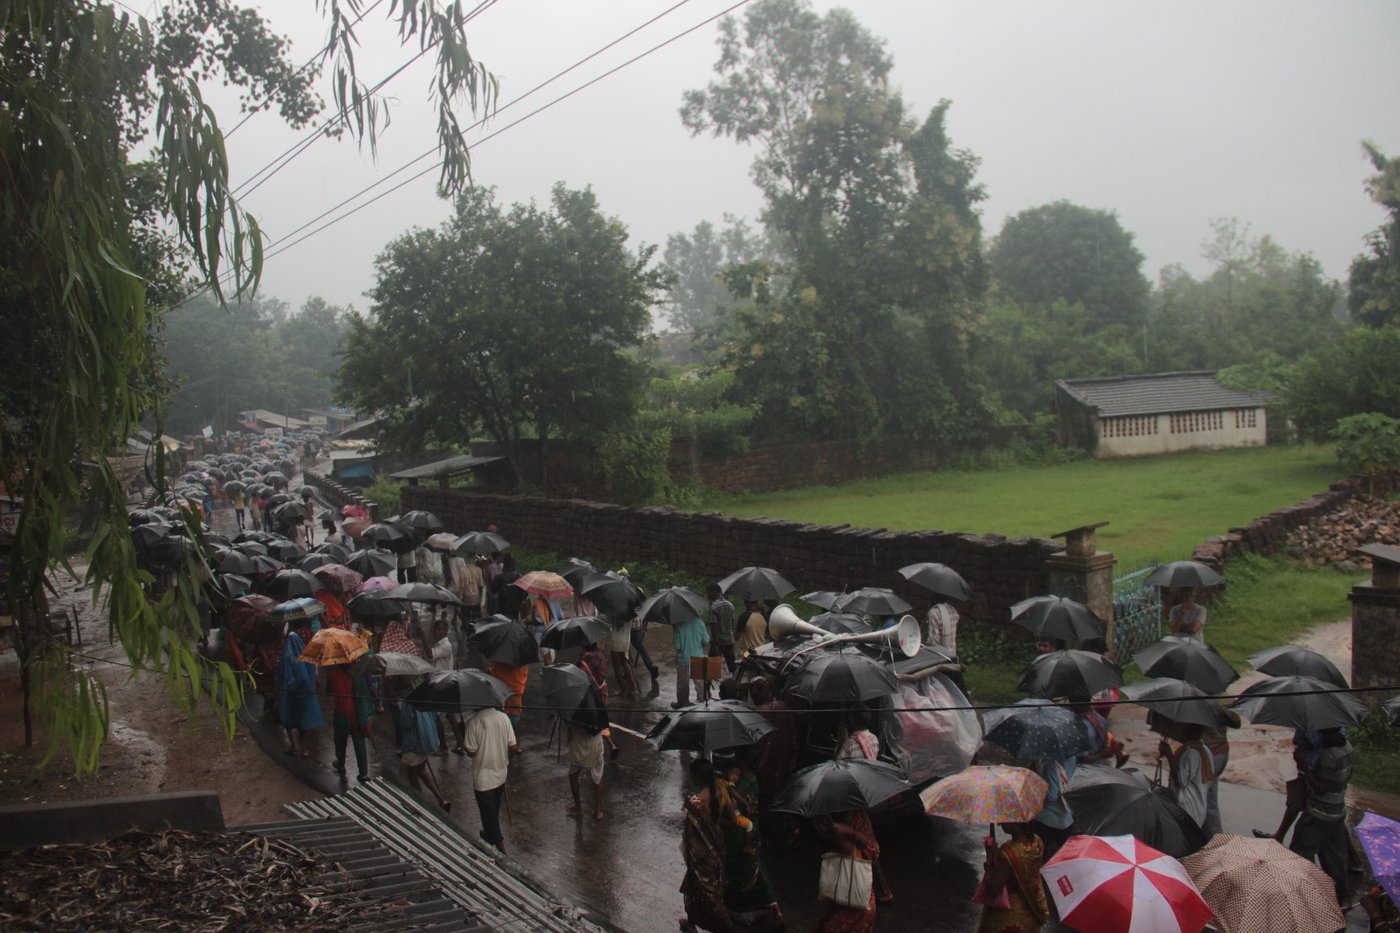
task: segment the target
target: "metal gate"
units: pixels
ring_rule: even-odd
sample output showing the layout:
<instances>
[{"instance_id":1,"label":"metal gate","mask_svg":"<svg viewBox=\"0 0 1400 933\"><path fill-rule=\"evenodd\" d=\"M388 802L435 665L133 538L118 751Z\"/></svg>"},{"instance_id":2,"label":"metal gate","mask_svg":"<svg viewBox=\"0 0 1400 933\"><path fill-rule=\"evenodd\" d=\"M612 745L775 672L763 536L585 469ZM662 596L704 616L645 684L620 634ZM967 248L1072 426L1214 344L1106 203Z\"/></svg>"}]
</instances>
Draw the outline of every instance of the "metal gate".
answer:
<instances>
[{"instance_id":1,"label":"metal gate","mask_svg":"<svg viewBox=\"0 0 1400 933\"><path fill-rule=\"evenodd\" d=\"M1127 664L1132 654L1161 637L1161 595L1159 586L1145 584L1145 579L1159 566L1155 563L1136 571L1114 578L1113 593L1114 621L1114 654L1120 664Z\"/></svg>"}]
</instances>

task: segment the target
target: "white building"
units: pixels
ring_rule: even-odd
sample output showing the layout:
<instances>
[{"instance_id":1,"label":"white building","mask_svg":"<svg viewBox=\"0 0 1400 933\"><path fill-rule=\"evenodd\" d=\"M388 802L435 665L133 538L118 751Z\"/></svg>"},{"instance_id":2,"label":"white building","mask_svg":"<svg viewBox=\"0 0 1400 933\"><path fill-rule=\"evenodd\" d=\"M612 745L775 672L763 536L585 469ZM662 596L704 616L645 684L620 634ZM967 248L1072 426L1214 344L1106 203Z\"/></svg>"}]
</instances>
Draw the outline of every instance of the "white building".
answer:
<instances>
[{"instance_id":1,"label":"white building","mask_svg":"<svg viewBox=\"0 0 1400 933\"><path fill-rule=\"evenodd\" d=\"M1214 370L1056 381L1056 404L1060 444L1085 448L1094 458L1135 457L1180 451L1262 446L1267 442L1266 404L1272 398L1266 393L1230 389L1218 383Z\"/></svg>"}]
</instances>

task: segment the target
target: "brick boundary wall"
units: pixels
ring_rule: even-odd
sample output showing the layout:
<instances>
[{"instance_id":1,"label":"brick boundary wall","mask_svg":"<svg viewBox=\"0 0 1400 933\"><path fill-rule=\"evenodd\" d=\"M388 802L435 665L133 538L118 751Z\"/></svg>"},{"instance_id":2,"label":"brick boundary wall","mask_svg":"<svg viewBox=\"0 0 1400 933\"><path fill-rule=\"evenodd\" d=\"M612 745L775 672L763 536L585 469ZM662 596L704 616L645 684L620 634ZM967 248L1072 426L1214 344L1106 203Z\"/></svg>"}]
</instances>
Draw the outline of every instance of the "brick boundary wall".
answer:
<instances>
[{"instance_id":1,"label":"brick boundary wall","mask_svg":"<svg viewBox=\"0 0 1400 933\"><path fill-rule=\"evenodd\" d=\"M889 586L923 611L930 594L900 578L898 568L917 561L937 561L951 566L966 578L976 595L966 613L971 620L1006 622L1012 602L1049 592L1045 562L1061 545L1050 539L950 533L940 531L892 532L879 529L816 525L766 518L744 519L709 513L691 513L665 507L630 507L590 501L489 494L413 485L402 489L403 508L433 511L455 534L497 525L506 538L530 549L598 560L652 562L716 579L747 565L773 566L799 588L798 592L843 588L851 584Z\"/></svg>"},{"instance_id":2,"label":"brick boundary wall","mask_svg":"<svg viewBox=\"0 0 1400 933\"><path fill-rule=\"evenodd\" d=\"M1220 571L1233 556L1244 553L1271 555L1281 550L1288 535L1294 530L1338 509L1354 498L1365 495L1384 496L1400 489L1400 471L1389 471L1379 474L1357 474L1331 484L1328 491L1313 496L1301 503L1280 509L1253 520L1247 525L1230 528L1226 534L1209 537L1194 548L1192 559L1206 563Z\"/></svg>"},{"instance_id":3,"label":"brick boundary wall","mask_svg":"<svg viewBox=\"0 0 1400 933\"><path fill-rule=\"evenodd\" d=\"M371 518L377 521L380 517L378 513L378 504L365 498L360 492L353 488L345 486L330 479L324 474L308 470L303 473L303 483L317 489L323 498L338 509L349 504L364 505L369 511Z\"/></svg>"}]
</instances>

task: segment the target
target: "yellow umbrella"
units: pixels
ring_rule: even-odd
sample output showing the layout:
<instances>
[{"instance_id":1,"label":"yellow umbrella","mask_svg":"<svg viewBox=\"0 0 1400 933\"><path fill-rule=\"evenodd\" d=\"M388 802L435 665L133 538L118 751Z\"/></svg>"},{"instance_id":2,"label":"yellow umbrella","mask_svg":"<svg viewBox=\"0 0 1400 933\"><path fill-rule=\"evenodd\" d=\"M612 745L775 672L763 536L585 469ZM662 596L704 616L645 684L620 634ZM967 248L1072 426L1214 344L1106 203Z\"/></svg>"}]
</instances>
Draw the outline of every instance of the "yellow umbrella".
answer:
<instances>
[{"instance_id":1,"label":"yellow umbrella","mask_svg":"<svg viewBox=\"0 0 1400 933\"><path fill-rule=\"evenodd\" d=\"M300 661L325 666L349 664L356 659L368 653L368 648L362 639L348 631L336 628L325 628L315 634L299 657Z\"/></svg>"}]
</instances>

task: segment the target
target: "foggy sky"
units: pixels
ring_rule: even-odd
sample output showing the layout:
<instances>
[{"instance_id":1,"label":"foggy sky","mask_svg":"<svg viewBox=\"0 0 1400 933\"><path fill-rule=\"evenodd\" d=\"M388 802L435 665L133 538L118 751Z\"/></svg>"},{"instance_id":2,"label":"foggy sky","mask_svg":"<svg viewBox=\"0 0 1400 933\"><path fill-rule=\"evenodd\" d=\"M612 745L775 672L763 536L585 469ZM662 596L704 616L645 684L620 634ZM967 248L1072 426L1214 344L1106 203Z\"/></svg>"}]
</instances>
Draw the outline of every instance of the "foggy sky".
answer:
<instances>
[{"instance_id":1,"label":"foggy sky","mask_svg":"<svg viewBox=\"0 0 1400 933\"><path fill-rule=\"evenodd\" d=\"M1366 197L1361 183L1372 171L1359 146L1367 138L1400 157L1400 5L1389 0L1332 2L1182 0L1154 3L1005 0L852 0L818 7L845 6L886 45L894 60L893 80L917 119L944 97L954 102L947 122L954 144L980 156L984 231L991 238L1009 214L1059 199L1116 212L1147 258L1143 269L1154 282L1161 266L1178 262L1199 276L1210 268L1199 255L1211 218L1235 216L1290 251L1310 252L1339 280L1384 214ZM636 242L663 244L667 236L728 212L756 219L761 201L748 175L753 150L726 139L690 138L676 114L684 91L709 82L716 55L713 23L474 149L475 181L496 187L501 201L546 200L554 182L593 186L605 212L622 218ZM434 145L435 118L427 97L430 69L425 59L390 84L392 119L375 159L348 141L322 140L245 199L273 241ZM499 0L472 23L470 48L501 80L501 105L663 10L675 0ZM262 292L298 307L310 295L366 310L375 256L389 240L416 226L437 226L449 210L435 195L433 173L267 262ZM648 29L531 98L501 111L472 140L502 128L530 110L729 6L734 0L691 0ZM228 140L235 184L302 137L261 113ZM321 47L325 30L308 0L269 0L260 6L274 27L292 37L298 64ZM361 26L360 76L374 82L410 58L376 10ZM209 94L226 129L240 118L232 94Z\"/></svg>"}]
</instances>

